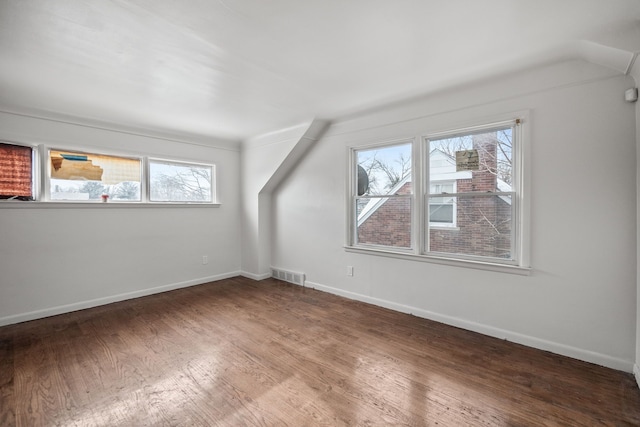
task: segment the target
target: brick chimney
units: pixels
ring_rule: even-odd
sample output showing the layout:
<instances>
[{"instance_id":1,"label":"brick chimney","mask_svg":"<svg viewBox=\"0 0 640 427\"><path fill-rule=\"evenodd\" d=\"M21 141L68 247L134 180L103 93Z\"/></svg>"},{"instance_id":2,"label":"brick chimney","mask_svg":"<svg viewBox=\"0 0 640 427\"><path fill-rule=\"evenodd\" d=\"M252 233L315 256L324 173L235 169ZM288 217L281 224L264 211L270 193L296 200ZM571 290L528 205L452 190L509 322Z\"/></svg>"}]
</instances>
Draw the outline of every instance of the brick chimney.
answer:
<instances>
[{"instance_id":1,"label":"brick chimney","mask_svg":"<svg viewBox=\"0 0 640 427\"><path fill-rule=\"evenodd\" d=\"M480 170L472 172L472 179L464 179L458 181L458 192L478 191L480 192L497 191L497 136L496 132L478 134L472 136L472 148L478 150L479 158Z\"/></svg>"}]
</instances>

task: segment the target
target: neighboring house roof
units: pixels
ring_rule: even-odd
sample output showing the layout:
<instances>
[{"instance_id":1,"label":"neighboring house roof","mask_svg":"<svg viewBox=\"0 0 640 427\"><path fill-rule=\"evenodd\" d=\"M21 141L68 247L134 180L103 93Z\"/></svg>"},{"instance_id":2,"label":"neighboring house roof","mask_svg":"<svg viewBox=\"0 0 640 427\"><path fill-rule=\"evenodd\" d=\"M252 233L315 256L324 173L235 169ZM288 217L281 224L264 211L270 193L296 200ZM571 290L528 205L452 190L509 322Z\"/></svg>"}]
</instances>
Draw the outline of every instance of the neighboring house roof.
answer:
<instances>
[{"instance_id":1,"label":"neighboring house roof","mask_svg":"<svg viewBox=\"0 0 640 427\"><path fill-rule=\"evenodd\" d=\"M383 196L370 199L358 216L357 226L359 226L363 223L376 211L385 203L388 199ZM396 183L388 192L387 195L392 195L397 193L406 183L411 182L411 174L409 174Z\"/></svg>"}]
</instances>

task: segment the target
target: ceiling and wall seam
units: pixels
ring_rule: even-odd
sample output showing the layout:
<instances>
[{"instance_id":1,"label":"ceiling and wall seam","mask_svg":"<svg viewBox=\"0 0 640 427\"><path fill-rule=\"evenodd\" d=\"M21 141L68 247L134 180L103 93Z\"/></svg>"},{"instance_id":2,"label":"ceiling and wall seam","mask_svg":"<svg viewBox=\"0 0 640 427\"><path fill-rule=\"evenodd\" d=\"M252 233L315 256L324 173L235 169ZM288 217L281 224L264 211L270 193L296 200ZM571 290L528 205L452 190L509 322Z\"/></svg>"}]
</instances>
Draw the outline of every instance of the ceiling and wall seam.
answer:
<instances>
[{"instance_id":1,"label":"ceiling and wall seam","mask_svg":"<svg viewBox=\"0 0 640 427\"><path fill-rule=\"evenodd\" d=\"M393 125L415 121L431 117L435 117L458 112L479 108L501 102L509 101L537 94L542 94L562 89L567 89L578 86L587 85L619 78L622 74L613 75L582 80L529 91L521 92L508 96L492 99L487 101L474 104L468 103L463 106L446 110L440 110L430 113L388 122L373 126L367 125L343 131L337 130L332 132L332 136L340 136L359 132L364 128L369 129L382 128ZM332 121L337 129L342 125L371 115L377 113L378 107L374 110L368 110L360 114L351 115L345 119L336 119ZM429 97L427 96L421 96L402 102L398 102L379 107L380 111L408 104L416 103ZM452 90L446 90L438 93L439 97Z\"/></svg>"},{"instance_id":2,"label":"ceiling and wall seam","mask_svg":"<svg viewBox=\"0 0 640 427\"><path fill-rule=\"evenodd\" d=\"M87 122L90 120L80 117L73 117L78 120L53 118L41 115L21 113L0 108L0 113L52 122L111 132L149 138L157 139L177 143L208 148L212 148L229 151L240 152L240 140L227 140L229 146L218 144L182 140L154 133L150 128L146 134L144 130L136 131L116 127L118 126L111 127L107 124L92 124ZM237 145L237 147L231 147L231 145ZM215 138L220 140L223 138ZM203 136L202 138L208 138Z\"/></svg>"}]
</instances>

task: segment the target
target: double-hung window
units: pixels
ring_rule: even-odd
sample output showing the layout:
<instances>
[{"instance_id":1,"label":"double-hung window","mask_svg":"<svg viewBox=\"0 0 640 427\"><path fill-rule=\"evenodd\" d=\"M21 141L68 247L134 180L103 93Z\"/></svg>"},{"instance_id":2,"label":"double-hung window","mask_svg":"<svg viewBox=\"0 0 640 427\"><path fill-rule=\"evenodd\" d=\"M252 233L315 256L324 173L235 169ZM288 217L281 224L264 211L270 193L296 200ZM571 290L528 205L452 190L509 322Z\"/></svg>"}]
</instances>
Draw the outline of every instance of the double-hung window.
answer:
<instances>
[{"instance_id":1,"label":"double-hung window","mask_svg":"<svg viewBox=\"0 0 640 427\"><path fill-rule=\"evenodd\" d=\"M516 220L517 216L517 191L514 170L516 123L512 122L425 138L425 152L429 158L423 161L430 166L426 175L429 185L425 187L425 209L428 213L429 220L425 225L424 254L449 256L504 263L517 262ZM438 227L438 221L446 222L455 217L455 230ZM454 184L449 187L439 184L446 177ZM449 211L442 215L443 201L449 202Z\"/></svg>"},{"instance_id":2,"label":"double-hung window","mask_svg":"<svg viewBox=\"0 0 640 427\"><path fill-rule=\"evenodd\" d=\"M441 194L441 197L432 197L429 201L429 224L433 227L455 227L456 223L456 205L455 198L450 195L455 193L456 183L455 181L446 181L440 182L436 181L432 181L430 185L431 194Z\"/></svg>"},{"instance_id":3,"label":"double-hung window","mask_svg":"<svg viewBox=\"0 0 640 427\"><path fill-rule=\"evenodd\" d=\"M400 143L374 147L355 151L355 171L357 181L354 195L352 199L355 225L353 239L357 245L390 247L398 249L410 249L412 244L413 189L412 184L412 141L404 141Z\"/></svg>"},{"instance_id":4,"label":"double-hung window","mask_svg":"<svg viewBox=\"0 0 640 427\"><path fill-rule=\"evenodd\" d=\"M401 253L426 260L433 259L467 261L496 265L523 266L523 216L521 208L522 196L521 122L519 119L431 135L402 142L379 146L351 148L351 187L348 247L365 250L374 249L378 252ZM421 153L420 159L412 161L411 153Z\"/></svg>"}]
</instances>

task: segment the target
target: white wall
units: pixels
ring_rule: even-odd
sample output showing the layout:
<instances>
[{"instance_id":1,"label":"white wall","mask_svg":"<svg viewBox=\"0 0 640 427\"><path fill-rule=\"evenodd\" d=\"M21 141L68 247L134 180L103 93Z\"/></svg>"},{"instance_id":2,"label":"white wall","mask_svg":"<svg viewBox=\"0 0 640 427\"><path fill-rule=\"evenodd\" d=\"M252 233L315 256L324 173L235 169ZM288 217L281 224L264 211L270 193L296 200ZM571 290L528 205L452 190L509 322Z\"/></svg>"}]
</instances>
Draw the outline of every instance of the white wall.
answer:
<instances>
[{"instance_id":1,"label":"white wall","mask_svg":"<svg viewBox=\"0 0 640 427\"><path fill-rule=\"evenodd\" d=\"M315 119L307 123L256 137L243 143L242 154L242 275L258 280L271 277L271 204L272 192L297 164L299 160L320 137L328 127L327 121Z\"/></svg>"},{"instance_id":2,"label":"white wall","mask_svg":"<svg viewBox=\"0 0 640 427\"><path fill-rule=\"evenodd\" d=\"M637 235L636 239L637 247L637 262L636 266L637 270L637 289L636 294L637 308L636 315L637 319L635 340L636 346L634 373L639 386L640 386L640 269L638 269L640 265L640 166L640 102L635 102L636 122L636 185L637 219ZM640 63L636 61L630 73L634 79L634 86L637 88L640 81Z\"/></svg>"},{"instance_id":3,"label":"white wall","mask_svg":"<svg viewBox=\"0 0 640 427\"><path fill-rule=\"evenodd\" d=\"M310 124L303 124L282 131L259 136L243 143L241 159L242 169L242 240L242 273L248 277L259 279L270 276L270 253L262 249L270 243L270 230L266 222L270 222L270 201L271 193L260 194L265 186L308 128Z\"/></svg>"},{"instance_id":4,"label":"white wall","mask_svg":"<svg viewBox=\"0 0 640 427\"><path fill-rule=\"evenodd\" d=\"M196 143L182 142L39 119L0 112L0 140L49 145L60 148L82 148L99 152L146 155L217 164L219 207L127 207L117 208L115 204L60 208L43 205L20 208L0 206L0 325L30 319L236 275L240 272L240 155L238 145L227 141L211 141L217 148ZM208 265L201 264L203 254L209 257Z\"/></svg>"},{"instance_id":5,"label":"white wall","mask_svg":"<svg viewBox=\"0 0 640 427\"><path fill-rule=\"evenodd\" d=\"M640 387L640 268L638 268L640 265L640 166L640 103L636 102L636 164L637 176L636 189L637 193L636 197L637 205L637 227L636 231L637 247L637 258L636 262L637 276L636 303L636 332L635 339L636 347L634 371L637 383ZM640 77L636 77L636 82L640 82Z\"/></svg>"},{"instance_id":6,"label":"white wall","mask_svg":"<svg viewBox=\"0 0 640 427\"><path fill-rule=\"evenodd\" d=\"M497 79L370 112L333 125L273 195L272 264L307 274L307 285L499 337L631 372L635 357L636 293L636 135L634 106L624 102L623 92L632 85L632 79L610 70L580 61L572 61ZM345 252L346 155L348 146L408 137L489 121L503 114L529 110L529 147L531 159L531 276L524 276ZM354 277L346 277L347 265L354 266Z\"/></svg>"},{"instance_id":7,"label":"white wall","mask_svg":"<svg viewBox=\"0 0 640 427\"><path fill-rule=\"evenodd\" d=\"M640 167L639 169L640 161L640 103L636 102L636 154L637 158L636 162L637 178L637 239L637 259L636 268L638 269L637 274L637 278L636 301L637 305L636 314L636 335L635 339L636 347L634 373L639 386L640 386L640 268L638 268L640 265ZM634 81L640 82L640 68Z\"/></svg>"}]
</instances>

